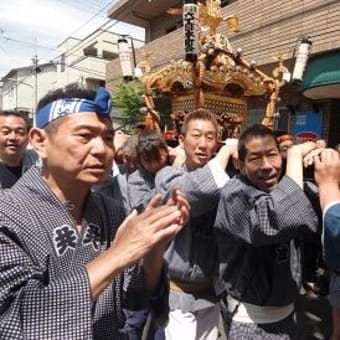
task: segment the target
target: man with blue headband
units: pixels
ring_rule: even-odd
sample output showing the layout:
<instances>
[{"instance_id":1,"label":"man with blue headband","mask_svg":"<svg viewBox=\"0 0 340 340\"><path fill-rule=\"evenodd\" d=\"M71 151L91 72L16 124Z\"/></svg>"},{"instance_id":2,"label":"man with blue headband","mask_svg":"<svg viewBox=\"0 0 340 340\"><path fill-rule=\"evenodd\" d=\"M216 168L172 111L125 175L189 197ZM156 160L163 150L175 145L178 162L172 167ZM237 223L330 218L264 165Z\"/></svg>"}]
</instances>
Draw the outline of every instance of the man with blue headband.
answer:
<instances>
[{"instance_id":1,"label":"man with blue headband","mask_svg":"<svg viewBox=\"0 0 340 340\"><path fill-rule=\"evenodd\" d=\"M74 86L49 93L39 102L37 116L37 126L30 131L30 141L43 162L41 170L34 167L27 171L11 189L3 193L0 198L0 339L127 339L120 330L124 325L123 308L135 309L146 308L145 304L150 303L157 319L163 322L166 318L167 285L163 273L163 252L168 243L183 226L189 210L186 200L179 191L175 191L169 203L160 207L160 197L154 197L144 213L139 215L134 211L125 220L122 206L90 190L92 185L100 183L106 179L110 171L114 155L112 126L110 118L111 100L109 93L103 88L99 88L96 93Z\"/></svg>"}]
</instances>

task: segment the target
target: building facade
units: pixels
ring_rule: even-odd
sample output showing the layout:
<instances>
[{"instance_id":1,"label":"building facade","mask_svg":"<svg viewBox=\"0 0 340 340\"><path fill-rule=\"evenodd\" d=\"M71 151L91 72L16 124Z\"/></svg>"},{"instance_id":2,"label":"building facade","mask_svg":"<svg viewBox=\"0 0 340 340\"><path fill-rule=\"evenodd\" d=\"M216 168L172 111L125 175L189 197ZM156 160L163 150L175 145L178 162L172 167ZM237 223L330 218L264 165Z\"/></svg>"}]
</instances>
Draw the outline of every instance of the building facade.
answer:
<instances>
[{"instance_id":1,"label":"building facade","mask_svg":"<svg viewBox=\"0 0 340 340\"><path fill-rule=\"evenodd\" d=\"M340 136L336 132L340 125L340 76L337 72L340 58L340 0L293 0L281 1L259 0L235 0L233 1L221 1L223 15L238 15L241 32L235 33L228 32L226 26L221 25L218 31L227 35L234 51L242 47L244 58L249 61L254 60L260 69L270 75L275 66L278 57L282 57L287 68L292 72L295 61L294 50L303 36L309 36L312 42L312 53L307 66L303 83L296 85L288 84L281 88L276 127L287 130L298 137L303 138L315 134L316 138L325 138L331 146L340 142ZM115 3L108 12L109 17L127 22L145 28L146 45L136 50L137 62L142 60L141 54L144 50L153 54L149 61L153 69L158 69L171 61L183 58L183 37L181 17L168 15L165 11L169 8L182 7L182 1L173 0L161 1L135 0L122 0ZM264 100L250 98L248 105L247 123L259 122L263 119ZM118 59L106 64L106 78L108 86L111 79L121 72ZM329 65L328 69L323 69L320 65Z\"/></svg>"},{"instance_id":2,"label":"building facade","mask_svg":"<svg viewBox=\"0 0 340 340\"><path fill-rule=\"evenodd\" d=\"M117 41L120 36L114 33L100 29L98 29L82 40L70 37L59 45L57 48L60 54L59 59L57 63L58 67L57 72L57 81L58 87L63 87L68 84L77 82L85 85L92 89L96 89L100 85L104 85L106 78L106 64L118 58L118 46ZM136 48L140 48L145 42L136 39L134 42Z\"/></svg>"},{"instance_id":3,"label":"building facade","mask_svg":"<svg viewBox=\"0 0 340 340\"><path fill-rule=\"evenodd\" d=\"M39 65L36 70L31 66L16 68L9 71L1 80L2 88L1 92L2 110L15 110L23 112L27 114L29 118L33 120L33 115L37 103L45 94L51 90L55 89L57 85L56 80L56 75L57 67L52 63L48 63Z\"/></svg>"}]
</instances>

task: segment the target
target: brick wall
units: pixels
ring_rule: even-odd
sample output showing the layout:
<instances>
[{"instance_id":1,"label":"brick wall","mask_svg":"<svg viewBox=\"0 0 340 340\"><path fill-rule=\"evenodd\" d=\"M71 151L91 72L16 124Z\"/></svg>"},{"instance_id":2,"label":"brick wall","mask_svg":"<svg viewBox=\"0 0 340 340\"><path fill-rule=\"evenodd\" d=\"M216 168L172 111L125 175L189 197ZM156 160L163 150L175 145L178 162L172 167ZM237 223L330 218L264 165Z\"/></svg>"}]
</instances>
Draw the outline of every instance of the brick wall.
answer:
<instances>
[{"instance_id":1,"label":"brick wall","mask_svg":"<svg viewBox=\"0 0 340 340\"><path fill-rule=\"evenodd\" d=\"M309 35L313 42L313 53L318 53L340 47L339 33L340 29L340 1L336 0L286 0L282 1L262 0L238 0L223 8L223 15L236 14L239 19L241 32L237 33L227 32L226 28L221 25L220 32L226 33L234 49L243 48L245 60L257 60L258 65L272 63L275 56L281 55L286 59L290 58L298 38L304 35ZM182 28L154 40L137 51L137 62L140 61L140 50L144 49L153 53L151 63L153 67L161 66L173 59L180 59L183 55L183 45ZM116 59L107 65L107 80L120 73L119 59ZM158 36L162 32L161 22L164 28L174 19L169 16L168 20L162 17L155 26L155 32L151 36Z\"/></svg>"},{"instance_id":2,"label":"brick wall","mask_svg":"<svg viewBox=\"0 0 340 340\"><path fill-rule=\"evenodd\" d=\"M340 41L338 34L340 27L340 2L335 0L328 1L324 0L287 0L283 1L257 0L254 1L247 0L243 1L237 1L224 9L231 14L237 14L239 17L241 32L229 38L234 48L241 47L244 49L244 55L246 59L256 59L259 65L272 62L272 56L282 55L286 58L290 58L296 42L299 37L306 35L310 36L313 42L313 53L316 53L340 47Z\"/></svg>"},{"instance_id":3,"label":"brick wall","mask_svg":"<svg viewBox=\"0 0 340 340\"><path fill-rule=\"evenodd\" d=\"M285 65L290 68L292 54L297 41L304 35L310 36L313 42L312 53L314 54L340 48L340 0L284 0L280 1L266 0L238 0L223 8L223 15L229 15L234 14L238 16L240 25L240 33L228 32L226 26L220 25L219 32L227 35L234 50L241 47L244 53L244 58L249 61L255 60L262 70L269 74L274 67L274 58L280 55L286 60ZM156 69L165 65L171 60L183 58L183 39L182 28L152 41L140 49L136 51L137 62L139 62L142 49L153 53L153 57L150 61L152 67ZM335 108L340 108L340 101L325 100L320 102L324 114L323 137L332 144L340 141L336 131L340 124L340 116ZM294 88L286 85L281 91L280 96L283 100L279 105L283 107L288 104L295 105L307 109L311 108L312 102L304 97ZM113 76L121 74L118 58L107 65L107 77L108 85ZM263 98L249 100L247 109L264 109L265 105ZM166 27L171 19L161 18L156 26L154 36L161 34L162 28L161 22Z\"/></svg>"}]
</instances>

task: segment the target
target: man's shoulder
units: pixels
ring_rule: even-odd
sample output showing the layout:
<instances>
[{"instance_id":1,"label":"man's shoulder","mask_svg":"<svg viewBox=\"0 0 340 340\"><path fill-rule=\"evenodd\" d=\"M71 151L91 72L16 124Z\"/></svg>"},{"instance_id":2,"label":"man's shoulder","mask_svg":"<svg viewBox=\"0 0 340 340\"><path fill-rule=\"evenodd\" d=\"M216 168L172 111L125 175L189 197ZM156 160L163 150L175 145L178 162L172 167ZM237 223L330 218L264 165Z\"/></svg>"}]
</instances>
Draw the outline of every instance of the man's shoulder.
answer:
<instances>
[{"instance_id":1,"label":"man's shoulder","mask_svg":"<svg viewBox=\"0 0 340 340\"><path fill-rule=\"evenodd\" d=\"M106 180L106 181L100 184L94 185L92 188L92 192L102 192L103 190L112 192L114 187L119 185L118 180L118 175L115 176L109 176Z\"/></svg>"},{"instance_id":2,"label":"man's shoulder","mask_svg":"<svg viewBox=\"0 0 340 340\"><path fill-rule=\"evenodd\" d=\"M271 195L276 198L293 197L295 196L298 197L302 194L304 197L306 193L305 191L306 187L305 186L303 190L290 176L284 175L280 180L277 186L271 191Z\"/></svg>"},{"instance_id":3,"label":"man's shoulder","mask_svg":"<svg viewBox=\"0 0 340 340\"><path fill-rule=\"evenodd\" d=\"M252 188L256 189L255 188L247 179L244 175L242 175L238 174L229 179L222 189L221 190L222 193L229 193L235 190L240 190L244 188L247 190L247 189Z\"/></svg>"},{"instance_id":4,"label":"man's shoulder","mask_svg":"<svg viewBox=\"0 0 340 340\"><path fill-rule=\"evenodd\" d=\"M12 187L4 189L1 190L0 199L0 205L6 204L10 202L19 202L27 199L27 196L31 196L32 195L32 191L30 190L28 186L31 180L31 179L28 173L27 172L21 176L18 180ZM34 171L32 167L29 171L30 172ZM38 189L39 188L35 188L36 190L37 193Z\"/></svg>"},{"instance_id":5,"label":"man's shoulder","mask_svg":"<svg viewBox=\"0 0 340 340\"><path fill-rule=\"evenodd\" d=\"M324 221L328 223L329 221L330 220L331 220L333 224L336 220L336 224L339 225L340 225L340 202L336 201L326 206L324 210Z\"/></svg>"},{"instance_id":6,"label":"man's shoulder","mask_svg":"<svg viewBox=\"0 0 340 340\"><path fill-rule=\"evenodd\" d=\"M110 215L114 215L125 216L125 210L122 202L112 197L111 197L103 192L97 191L92 191L90 194L91 202L91 206L87 207L90 209L94 209L92 208L98 209L103 213Z\"/></svg>"},{"instance_id":7,"label":"man's shoulder","mask_svg":"<svg viewBox=\"0 0 340 340\"><path fill-rule=\"evenodd\" d=\"M127 180L129 184L136 181L136 180L140 180L143 176L143 174L141 170L138 169L136 170L129 175Z\"/></svg>"},{"instance_id":8,"label":"man's shoulder","mask_svg":"<svg viewBox=\"0 0 340 340\"><path fill-rule=\"evenodd\" d=\"M107 209L119 209L121 205L112 197L111 197L100 191L91 191L90 194L91 200L92 198L92 204L93 202L97 205L105 207Z\"/></svg>"},{"instance_id":9,"label":"man's shoulder","mask_svg":"<svg viewBox=\"0 0 340 340\"><path fill-rule=\"evenodd\" d=\"M231 178L224 186L221 190L221 201L229 202L228 203L229 206L234 205L240 206L244 204L248 206L250 204L254 204L259 199L269 197L270 193L260 190L253 185L247 178L245 175L239 174Z\"/></svg>"},{"instance_id":10,"label":"man's shoulder","mask_svg":"<svg viewBox=\"0 0 340 340\"><path fill-rule=\"evenodd\" d=\"M31 149L27 149L24 154L24 161L28 167L28 165L34 165L38 164L39 159L38 154L34 151L36 150Z\"/></svg>"},{"instance_id":11,"label":"man's shoulder","mask_svg":"<svg viewBox=\"0 0 340 340\"><path fill-rule=\"evenodd\" d=\"M91 204L87 206L88 211L84 211L86 216L93 216L95 209L95 215L99 217L103 222L105 226L109 228L111 234L122 222L123 222L126 216L126 210L121 200L117 200L101 192L91 192L89 197Z\"/></svg>"},{"instance_id":12,"label":"man's shoulder","mask_svg":"<svg viewBox=\"0 0 340 340\"><path fill-rule=\"evenodd\" d=\"M25 151L24 155L28 157L36 157L37 159L38 155L34 149L29 148L28 147Z\"/></svg>"},{"instance_id":13,"label":"man's shoulder","mask_svg":"<svg viewBox=\"0 0 340 340\"><path fill-rule=\"evenodd\" d=\"M169 165L168 165L159 170L156 175L156 178L160 179L165 178L169 177L167 176L178 175L183 175L187 173L186 169L183 167L177 167Z\"/></svg>"},{"instance_id":14,"label":"man's shoulder","mask_svg":"<svg viewBox=\"0 0 340 340\"><path fill-rule=\"evenodd\" d=\"M156 189L157 188L165 186L166 187L171 183L173 183L173 181L177 181L181 179L186 173L185 169L172 166L166 166L157 172L157 173L154 181Z\"/></svg>"},{"instance_id":15,"label":"man's shoulder","mask_svg":"<svg viewBox=\"0 0 340 340\"><path fill-rule=\"evenodd\" d=\"M12 205L15 206L15 200L16 196L11 193L13 192L12 188L7 188L9 189L1 189L0 194L0 210L2 206Z\"/></svg>"},{"instance_id":16,"label":"man's shoulder","mask_svg":"<svg viewBox=\"0 0 340 340\"><path fill-rule=\"evenodd\" d=\"M18 195L12 187L8 189L4 189L0 191L0 229L4 225L10 225L15 224L22 225L24 221L25 221L27 217L25 213L23 208L24 204L26 204L25 200L24 195Z\"/></svg>"},{"instance_id":17,"label":"man's shoulder","mask_svg":"<svg viewBox=\"0 0 340 340\"><path fill-rule=\"evenodd\" d=\"M152 174L145 170L141 169L134 171L133 173L129 175L128 180L128 184L131 185L138 185L150 183L154 183L155 178Z\"/></svg>"}]
</instances>

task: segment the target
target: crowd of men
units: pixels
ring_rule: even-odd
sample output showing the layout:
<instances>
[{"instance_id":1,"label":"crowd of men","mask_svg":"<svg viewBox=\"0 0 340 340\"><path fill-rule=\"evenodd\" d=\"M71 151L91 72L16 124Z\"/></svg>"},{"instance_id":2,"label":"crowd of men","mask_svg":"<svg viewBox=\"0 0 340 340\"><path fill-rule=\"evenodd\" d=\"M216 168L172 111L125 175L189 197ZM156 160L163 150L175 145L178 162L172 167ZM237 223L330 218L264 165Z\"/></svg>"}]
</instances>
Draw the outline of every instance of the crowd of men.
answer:
<instances>
[{"instance_id":1,"label":"crowd of men","mask_svg":"<svg viewBox=\"0 0 340 340\"><path fill-rule=\"evenodd\" d=\"M340 231L340 153L321 142L311 141L297 144L289 134L277 135L261 123L246 127L237 140L220 141L216 116L207 109L198 109L186 115L179 138L179 146L170 149L159 132L146 130L130 137L114 131L110 117L111 97L103 87L95 92L73 85L49 93L38 103L36 125L30 130L25 116L17 112L0 112L0 339L150 339L199 339L214 340L219 338L221 319L227 339L303 339L297 305L303 283L314 283L316 267L323 255L330 272L330 298L333 308L333 340L340 339L340 246L338 242ZM311 169L311 178L307 178L305 168Z\"/></svg>"}]
</instances>

